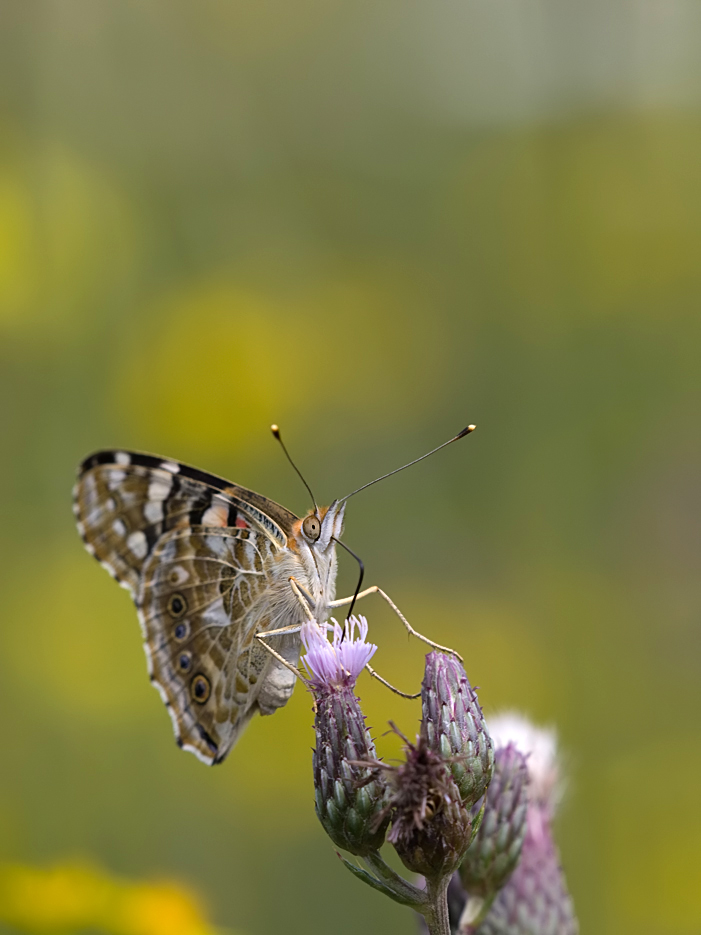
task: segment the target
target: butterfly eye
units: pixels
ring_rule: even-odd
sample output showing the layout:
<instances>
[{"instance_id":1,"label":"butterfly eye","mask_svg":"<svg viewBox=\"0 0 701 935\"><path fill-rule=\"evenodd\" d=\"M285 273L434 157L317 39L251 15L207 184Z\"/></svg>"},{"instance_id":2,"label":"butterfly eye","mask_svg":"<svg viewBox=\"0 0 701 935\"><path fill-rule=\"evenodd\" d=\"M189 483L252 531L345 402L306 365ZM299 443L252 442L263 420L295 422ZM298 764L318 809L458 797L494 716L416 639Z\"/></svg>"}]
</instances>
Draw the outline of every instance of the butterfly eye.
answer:
<instances>
[{"instance_id":1,"label":"butterfly eye","mask_svg":"<svg viewBox=\"0 0 701 935\"><path fill-rule=\"evenodd\" d=\"M305 519L303 523L303 530L305 537L311 541L318 541L321 531L321 524L319 518L314 514L310 514Z\"/></svg>"}]
</instances>

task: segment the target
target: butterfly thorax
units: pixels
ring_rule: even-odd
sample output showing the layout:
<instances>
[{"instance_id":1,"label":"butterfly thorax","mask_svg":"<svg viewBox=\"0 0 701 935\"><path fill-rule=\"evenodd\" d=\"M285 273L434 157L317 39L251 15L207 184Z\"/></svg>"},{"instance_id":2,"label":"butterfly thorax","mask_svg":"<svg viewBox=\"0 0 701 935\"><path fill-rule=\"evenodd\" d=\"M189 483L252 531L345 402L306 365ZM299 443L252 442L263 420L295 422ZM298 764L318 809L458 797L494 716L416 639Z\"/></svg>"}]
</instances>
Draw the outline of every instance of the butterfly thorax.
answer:
<instances>
[{"instance_id":1,"label":"butterfly thorax","mask_svg":"<svg viewBox=\"0 0 701 935\"><path fill-rule=\"evenodd\" d=\"M290 578L294 577L296 583L302 592L311 600L309 610L318 623L324 623L329 617L329 605L335 598L337 559L335 544L342 534L344 505L335 503L328 507L316 508L294 523L288 541L288 549L279 557L280 571L286 585L284 601L290 601ZM299 609L297 616L300 622L308 617L298 599L294 597ZM317 538L311 538L305 531L311 527ZM319 520L315 524L309 520Z\"/></svg>"}]
</instances>

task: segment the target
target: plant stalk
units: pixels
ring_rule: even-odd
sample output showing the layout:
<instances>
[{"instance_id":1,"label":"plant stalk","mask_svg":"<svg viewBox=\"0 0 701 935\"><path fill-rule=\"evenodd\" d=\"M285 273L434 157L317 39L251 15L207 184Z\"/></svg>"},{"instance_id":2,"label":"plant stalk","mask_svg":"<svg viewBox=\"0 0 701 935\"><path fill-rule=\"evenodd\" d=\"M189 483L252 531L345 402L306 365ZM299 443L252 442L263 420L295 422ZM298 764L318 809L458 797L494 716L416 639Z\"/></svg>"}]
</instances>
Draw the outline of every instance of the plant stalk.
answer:
<instances>
[{"instance_id":1,"label":"plant stalk","mask_svg":"<svg viewBox=\"0 0 701 935\"><path fill-rule=\"evenodd\" d=\"M451 875L449 874L435 880L426 879L426 906L421 911L424 916L430 935L450 935L450 930L447 893Z\"/></svg>"}]
</instances>

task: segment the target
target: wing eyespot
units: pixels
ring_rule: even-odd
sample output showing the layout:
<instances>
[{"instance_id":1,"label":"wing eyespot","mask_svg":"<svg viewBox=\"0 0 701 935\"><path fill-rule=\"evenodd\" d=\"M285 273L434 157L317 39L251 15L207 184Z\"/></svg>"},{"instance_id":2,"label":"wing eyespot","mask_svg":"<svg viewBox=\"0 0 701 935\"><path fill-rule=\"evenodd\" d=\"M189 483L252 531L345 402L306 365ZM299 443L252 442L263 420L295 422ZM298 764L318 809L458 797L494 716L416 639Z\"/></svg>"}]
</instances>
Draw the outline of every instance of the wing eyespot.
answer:
<instances>
[{"instance_id":1,"label":"wing eyespot","mask_svg":"<svg viewBox=\"0 0 701 935\"><path fill-rule=\"evenodd\" d=\"M182 672L188 672L192 665L192 654L189 652L184 652L179 655L178 660L178 669Z\"/></svg>"},{"instance_id":2,"label":"wing eyespot","mask_svg":"<svg viewBox=\"0 0 701 935\"><path fill-rule=\"evenodd\" d=\"M209 680L200 673L193 677L190 687L192 699L199 704L204 704L210 696L211 692L211 686Z\"/></svg>"},{"instance_id":3,"label":"wing eyespot","mask_svg":"<svg viewBox=\"0 0 701 935\"><path fill-rule=\"evenodd\" d=\"M181 642L185 640L189 634L190 630L189 625L187 621L183 621L175 626L173 630L173 636L176 641Z\"/></svg>"},{"instance_id":4,"label":"wing eyespot","mask_svg":"<svg viewBox=\"0 0 701 935\"><path fill-rule=\"evenodd\" d=\"M183 595L175 593L168 599L167 607L168 613L173 617L177 618L182 616L187 610L187 603Z\"/></svg>"}]
</instances>

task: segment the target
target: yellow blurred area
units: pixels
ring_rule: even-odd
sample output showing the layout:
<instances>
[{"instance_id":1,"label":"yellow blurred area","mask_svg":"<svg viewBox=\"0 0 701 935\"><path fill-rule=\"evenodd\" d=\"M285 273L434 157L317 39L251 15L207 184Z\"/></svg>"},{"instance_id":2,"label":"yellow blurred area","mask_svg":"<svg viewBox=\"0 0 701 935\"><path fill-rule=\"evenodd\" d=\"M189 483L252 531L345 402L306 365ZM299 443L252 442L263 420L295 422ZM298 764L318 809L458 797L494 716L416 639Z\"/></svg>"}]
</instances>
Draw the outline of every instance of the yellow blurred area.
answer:
<instances>
[{"instance_id":1,"label":"yellow blurred area","mask_svg":"<svg viewBox=\"0 0 701 935\"><path fill-rule=\"evenodd\" d=\"M31 665L27 665L27 630L21 626L3 632L0 642L18 681L17 691L40 699L49 698L66 716L93 724L118 723L126 719L134 723L143 717L144 700L149 698L145 667L138 631L131 628L132 603L125 592L114 593L111 583L91 573L93 569L82 560L82 555L55 556L42 575L42 588L36 588L36 567L23 568L8 596L13 615L19 620L31 621L32 639L36 648Z\"/></svg>"},{"instance_id":2,"label":"yellow blurred area","mask_svg":"<svg viewBox=\"0 0 701 935\"><path fill-rule=\"evenodd\" d=\"M88 303L96 301L105 288L121 288L134 263L138 239L130 203L101 169L83 161L63 145L52 141L28 159L21 151L26 143L16 145L11 157L0 161L0 333L7 329L28 330L40 336L47 327L54 334L61 334L77 316L85 317Z\"/></svg>"},{"instance_id":3,"label":"yellow blurred area","mask_svg":"<svg viewBox=\"0 0 701 935\"><path fill-rule=\"evenodd\" d=\"M221 281L203 284L200 288L177 293L143 312L150 325L138 341L131 341L126 361L113 388L112 404L117 418L170 452L185 440L202 458L235 450L270 450L269 439L261 427L277 422L284 426L298 421L301 413L314 410L321 419L333 401L334 417L348 430L371 406L379 422L394 422L409 398L415 402L414 416L431 411L432 396L416 392L415 370L420 360L423 385L431 385L440 370L444 335L439 325L418 321L409 329L400 327L404 315L410 316L414 301L396 274L373 277L361 271L358 276L322 283L279 297Z\"/></svg>"},{"instance_id":4,"label":"yellow blurred area","mask_svg":"<svg viewBox=\"0 0 701 935\"><path fill-rule=\"evenodd\" d=\"M607 806L611 832L611 850L606 854L605 869L608 880L608 907L612 920L623 924L634 919L642 927L656 925L671 932L693 931L701 912L701 872L696 845L701 835L701 812L698 806L698 776L701 769L701 753L693 735L678 734L673 727L668 738L661 738L652 759L647 746L628 751L614 760L607 777L609 788ZM650 789L655 787L654 765L666 761L666 748L673 748L673 762L679 777L674 783L673 793L661 796L660 808L650 808ZM645 815L644 820L633 820L634 812L618 808L614 801L620 796L629 796L638 815ZM680 839L679 828L684 828L685 835ZM649 853L655 854L655 861L649 861Z\"/></svg>"},{"instance_id":5,"label":"yellow blurred area","mask_svg":"<svg viewBox=\"0 0 701 935\"><path fill-rule=\"evenodd\" d=\"M456 177L456 189L446 194L447 212L462 237L477 224L486 236L474 238L472 264L490 263L498 243L498 266L487 266L487 273L511 300L518 298L519 316L526 325L558 326L564 308L581 319L639 316L639 302L700 287L699 255L701 248L701 181L693 155L701 144L701 126L695 116L668 114L622 121L618 118L586 120L574 124L536 127L525 132L492 135L474 147ZM674 313L664 301L657 308L665 320Z\"/></svg>"},{"instance_id":6,"label":"yellow blurred area","mask_svg":"<svg viewBox=\"0 0 701 935\"><path fill-rule=\"evenodd\" d=\"M215 935L215 930L208 922L198 899L187 889L173 883L150 883L132 882L113 877L94 867L77 864L63 864L47 869L17 865L0 865L0 921L28 933L81 932L87 929L111 935Z\"/></svg>"}]
</instances>

